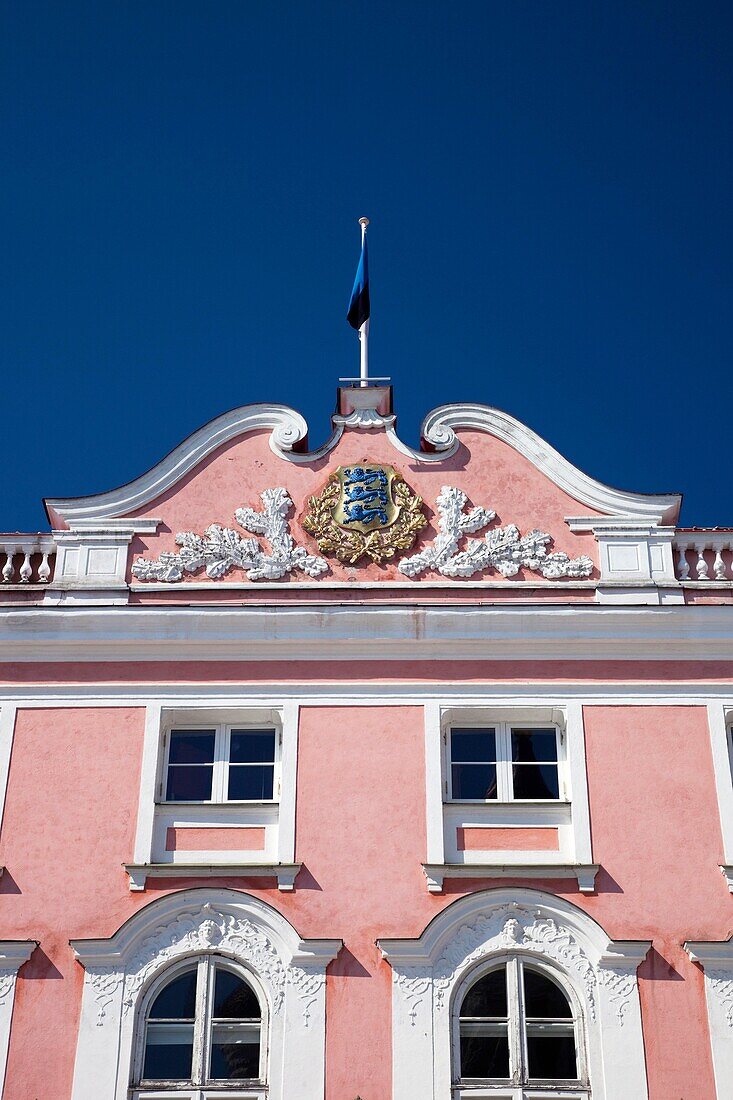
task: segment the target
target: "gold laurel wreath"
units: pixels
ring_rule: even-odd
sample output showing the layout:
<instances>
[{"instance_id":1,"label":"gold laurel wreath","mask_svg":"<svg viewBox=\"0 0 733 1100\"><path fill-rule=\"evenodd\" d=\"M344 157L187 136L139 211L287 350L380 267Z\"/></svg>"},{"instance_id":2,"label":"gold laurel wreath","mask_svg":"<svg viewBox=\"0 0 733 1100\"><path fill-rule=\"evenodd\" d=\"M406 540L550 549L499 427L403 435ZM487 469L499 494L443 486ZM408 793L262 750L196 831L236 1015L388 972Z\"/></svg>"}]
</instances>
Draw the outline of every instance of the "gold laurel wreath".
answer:
<instances>
[{"instance_id":1,"label":"gold laurel wreath","mask_svg":"<svg viewBox=\"0 0 733 1100\"><path fill-rule=\"evenodd\" d=\"M392 557L399 550L406 550L411 547L419 530L426 526L428 521L422 511L423 501L421 497L413 493L405 482L397 475L393 478L392 487L395 503L399 510L397 520L388 528L376 529L365 535L357 530L347 530L337 524L331 514L340 498L341 484L337 473L333 473L321 493L309 499L309 512L302 521L303 528L315 537L321 553L334 556L338 559L353 564L366 554L373 562L380 563Z\"/></svg>"}]
</instances>

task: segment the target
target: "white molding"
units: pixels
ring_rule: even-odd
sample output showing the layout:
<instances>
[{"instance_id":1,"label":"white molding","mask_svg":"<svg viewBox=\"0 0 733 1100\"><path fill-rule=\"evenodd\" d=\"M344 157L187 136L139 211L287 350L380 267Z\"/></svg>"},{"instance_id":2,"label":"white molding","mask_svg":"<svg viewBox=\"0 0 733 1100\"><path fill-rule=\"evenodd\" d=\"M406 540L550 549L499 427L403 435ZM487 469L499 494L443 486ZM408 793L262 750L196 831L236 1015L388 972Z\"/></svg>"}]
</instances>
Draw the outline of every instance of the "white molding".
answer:
<instances>
[{"instance_id":1,"label":"white molding","mask_svg":"<svg viewBox=\"0 0 733 1100\"><path fill-rule=\"evenodd\" d=\"M325 970L343 945L341 940L302 940L289 922L267 903L238 891L210 888L174 892L147 905L128 920L110 939L72 940L72 946L85 971L72 1096L74 1100L127 1100L132 1061L136 1014L146 990L166 966L180 959L210 953L225 955L248 967L259 981L268 1002L269 1028L268 1100L286 1100L293 1095L302 1100L323 1100L325 1079Z\"/></svg>"},{"instance_id":2,"label":"white molding","mask_svg":"<svg viewBox=\"0 0 733 1100\"><path fill-rule=\"evenodd\" d=\"M582 703L574 701L568 703L565 709L566 760L572 803L571 810L575 857L580 864L593 865L591 828L586 760L586 745ZM580 889L584 892L584 886L579 876L578 880Z\"/></svg>"},{"instance_id":3,"label":"white molding","mask_svg":"<svg viewBox=\"0 0 733 1100\"><path fill-rule=\"evenodd\" d=\"M85 497L46 499L45 504L70 525L82 520L108 520L142 508L176 484L217 448L236 438L258 430L271 430L270 444L274 452L284 458L307 437L307 424L301 415L287 406L261 403L243 406L223 414L197 430L148 471L125 485L106 492Z\"/></svg>"},{"instance_id":4,"label":"white molding","mask_svg":"<svg viewBox=\"0 0 733 1100\"><path fill-rule=\"evenodd\" d=\"M288 406L262 403L243 406L223 414L195 432L175 448L149 471L125 485L107 492L85 497L48 499L45 504L68 524L119 517L142 508L173 486L217 448L232 440L257 430L271 430L270 447L279 458L298 464L313 464L332 450L349 424L349 417L335 416L332 436L320 449L308 453L297 451L307 438L307 423L301 415ZM507 443L531 462L557 485L580 502L609 515L623 515L652 522L673 522L678 513L681 497L675 494L657 496L629 493L606 486L580 471L530 429L504 412L481 404L452 404L435 408L423 421L421 432L429 451L417 451L398 440L391 417L380 417L386 436L398 451L425 466L435 465L451 457L460 446L456 431L463 429L486 432Z\"/></svg>"},{"instance_id":5,"label":"white molding","mask_svg":"<svg viewBox=\"0 0 733 1100\"><path fill-rule=\"evenodd\" d=\"M290 892L294 890L294 884L302 865L300 863L219 861L206 863L202 862L131 863L123 865L130 879L130 891L145 891L148 878L200 879L241 877L246 878L276 878L279 892Z\"/></svg>"},{"instance_id":6,"label":"white molding","mask_svg":"<svg viewBox=\"0 0 733 1100\"><path fill-rule=\"evenodd\" d=\"M150 860L152 850L155 816L156 790L159 774L160 741L162 724L162 706L159 701L149 700L146 704L144 734L136 831L134 847L134 861L138 864L144 864Z\"/></svg>"},{"instance_id":7,"label":"white molding","mask_svg":"<svg viewBox=\"0 0 733 1100\"><path fill-rule=\"evenodd\" d=\"M482 404L467 403L443 405L430 412L422 423L421 434L423 439L443 457L454 454L460 444L455 434L460 428L486 432L505 442L531 462L558 486L576 500L609 516L623 516L652 523L675 522L681 502L681 494L652 495L632 493L612 488L590 477L573 465L535 432L505 412ZM424 453L404 450L415 458L424 459Z\"/></svg>"},{"instance_id":8,"label":"white molding","mask_svg":"<svg viewBox=\"0 0 733 1100\"><path fill-rule=\"evenodd\" d=\"M702 942L686 941L684 947L692 961L699 964L704 972L707 1009L717 1100L729 1100L733 1086L733 940L718 942Z\"/></svg>"},{"instance_id":9,"label":"white molding","mask_svg":"<svg viewBox=\"0 0 733 1100\"><path fill-rule=\"evenodd\" d=\"M636 970L652 944L638 941L612 941L590 916L562 898L526 888L510 887L479 892L464 897L442 909L417 939L380 939L377 944L394 971L392 1000L393 1100L440 1100L452 1094L451 1029L454 995L473 968L485 961L519 956L554 969L571 987L582 1011L593 1100L646 1100L648 1093Z\"/></svg>"},{"instance_id":10,"label":"white molding","mask_svg":"<svg viewBox=\"0 0 733 1100\"><path fill-rule=\"evenodd\" d=\"M563 863L553 862L552 854L548 854L547 861L530 863L518 862L493 862L446 864L422 864L427 883L428 892L436 894L443 894L444 879L507 879L536 880L576 879L581 893L592 895L595 891L595 879L600 866L595 864Z\"/></svg>"},{"instance_id":11,"label":"white molding","mask_svg":"<svg viewBox=\"0 0 733 1100\"><path fill-rule=\"evenodd\" d=\"M450 606L427 604L360 606L358 631L354 630L354 607L323 602L311 607L279 606L275 615L271 606L133 606L105 609L94 607L12 607L0 611L0 647L12 653L14 662L51 661L235 660L248 662L278 659L364 661L474 659L509 661L542 659L563 660L657 660L662 651L666 660L733 660L733 605L633 607L585 605L519 606Z\"/></svg>"},{"instance_id":12,"label":"white molding","mask_svg":"<svg viewBox=\"0 0 733 1100\"><path fill-rule=\"evenodd\" d=\"M22 941L0 941L0 1095L4 1095L4 1087L15 993L18 972L21 966L29 960L38 943L30 940Z\"/></svg>"},{"instance_id":13,"label":"white molding","mask_svg":"<svg viewBox=\"0 0 733 1100\"><path fill-rule=\"evenodd\" d=\"M426 681L382 682L354 681L349 684L327 680L313 684L263 680L241 683L202 681L196 684L161 681L118 683L101 682L80 688L80 684L44 683L0 685L0 704L8 701L17 702L18 708L69 707L76 708L145 706L153 691L161 704L197 713L198 708L280 708L286 700L334 707L423 705L436 701L445 706L478 707L564 707L571 699L585 706L649 706L670 705L706 707L710 702L731 702L731 684L723 682L678 682L650 681L646 684L601 680L594 682L543 680L528 681L520 686L513 682L503 683L492 680L446 685L444 680Z\"/></svg>"},{"instance_id":14,"label":"white molding","mask_svg":"<svg viewBox=\"0 0 733 1100\"><path fill-rule=\"evenodd\" d=\"M728 715L730 708L723 702L709 702L707 708L708 723L723 846L722 861L724 865L733 864L733 777L731 771L731 759L728 729ZM726 876L730 891L733 893L733 875L728 875L725 866L720 868ZM733 687L729 687L729 703L733 704Z\"/></svg>"},{"instance_id":15,"label":"white molding","mask_svg":"<svg viewBox=\"0 0 733 1100\"><path fill-rule=\"evenodd\" d=\"M299 724L299 706L297 702L290 702L283 705L281 711L281 724L282 746L280 769L280 792L277 843L278 860L282 864L294 864L295 856L296 791L297 783L297 763ZM282 889L286 888L278 876L278 887Z\"/></svg>"},{"instance_id":16,"label":"white molding","mask_svg":"<svg viewBox=\"0 0 733 1100\"><path fill-rule=\"evenodd\" d=\"M0 836L2 832L2 827L5 803L7 792L17 711L17 707L14 702L8 701L0 704Z\"/></svg>"},{"instance_id":17,"label":"white molding","mask_svg":"<svg viewBox=\"0 0 733 1100\"><path fill-rule=\"evenodd\" d=\"M426 862L432 864L443 864L445 856L443 805L442 732L442 708L438 702L426 702L424 708L425 742L426 825L427 855Z\"/></svg>"}]
</instances>

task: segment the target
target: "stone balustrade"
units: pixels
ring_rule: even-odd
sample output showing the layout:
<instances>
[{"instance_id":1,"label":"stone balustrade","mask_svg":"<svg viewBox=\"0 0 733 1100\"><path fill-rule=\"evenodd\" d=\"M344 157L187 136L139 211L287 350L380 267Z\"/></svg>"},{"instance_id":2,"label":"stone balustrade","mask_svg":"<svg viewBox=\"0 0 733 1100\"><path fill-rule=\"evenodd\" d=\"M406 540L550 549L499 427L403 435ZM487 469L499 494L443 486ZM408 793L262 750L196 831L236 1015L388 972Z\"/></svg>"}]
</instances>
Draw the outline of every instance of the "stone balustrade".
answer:
<instances>
[{"instance_id":1,"label":"stone balustrade","mask_svg":"<svg viewBox=\"0 0 733 1100\"><path fill-rule=\"evenodd\" d=\"M677 530L673 541L676 575L679 582L708 582L712 584L723 582L733 582L733 530L707 529Z\"/></svg>"},{"instance_id":2,"label":"stone balustrade","mask_svg":"<svg viewBox=\"0 0 733 1100\"><path fill-rule=\"evenodd\" d=\"M53 569L53 561L56 551L56 543L51 535L35 534L0 534L0 577L3 584L47 584L51 578Z\"/></svg>"}]
</instances>

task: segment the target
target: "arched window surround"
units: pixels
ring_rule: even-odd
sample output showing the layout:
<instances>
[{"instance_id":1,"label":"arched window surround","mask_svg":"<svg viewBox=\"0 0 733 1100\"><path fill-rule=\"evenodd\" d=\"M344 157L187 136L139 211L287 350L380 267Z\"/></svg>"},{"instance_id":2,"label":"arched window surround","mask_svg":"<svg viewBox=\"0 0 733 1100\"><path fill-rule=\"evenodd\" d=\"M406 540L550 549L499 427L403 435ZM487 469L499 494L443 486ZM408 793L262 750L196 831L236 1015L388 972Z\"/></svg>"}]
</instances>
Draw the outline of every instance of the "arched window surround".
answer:
<instances>
[{"instance_id":1,"label":"arched window surround","mask_svg":"<svg viewBox=\"0 0 733 1100\"><path fill-rule=\"evenodd\" d=\"M268 1052L267 1086L243 1089L248 1099L286 1100L295 1095L301 1100L323 1100L325 1077L325 970L343 945L341 940L302 939L287 919L267 902L242 892L220 888L198 888L168 894L141 908L109 939L71 941L76 955L85 972L72 1094L72 1100L141 1100L156 1095L156 1090L131 1086L141 1008L154 984L175 965L203 955L220 956L244 968L267 1008ZM207 1086L187 1092L207 1094ZM241 1086L232 1096L243 1095ZM213 1093L227 1096L215 1087Z\"/></svg>"},{"instance_id":2,"label":"arched window surround","mask_svg":"<svg viewBox=\"0 0 733 1100\"><path fill-rule=\"evenodd\" d=\"M481 965L489 969L511 955L545 967L572 997L571 1004L580 1010L585 1025L584 1056L593 1100L647 1100L648 1092L636 970L651 946L647 941L612 941L594 918L562 897L526 888L506 887L477 892L456 900L436 915L417 939L379 940L379 947L393 969L393 1100L464 1100L493 1097L492 1089L464 1088L454 1083L453 1026L455 996ZM493 1090L498 1098L522 1096L522 1085ZM567 1087L565 1096L584 1100L589 1089ZM524 1090L542 1095L542 1088Z\"/></svg>"},{"instance_id":3,"label":"arched window surround","mask_svg":"<svg viewBox=\"0 0 733 1100\"><path fill-rule=\"evenodd\" d=\"M570 1094L584 1097L588 1094L589 1084L587 1049L587 1023L583 1003L574 985L569 979L565 971L552 960L540 957L518 949L499 953L480 959L464 971L460 979L453 988L449 1003L450 1013L452 1076L457 1087L460 1061L460 1011L463 1000L473 985L488 973L505 967L513 961L520 959L533 970L543 974L559 986L569 1003L573 1017L578 1074L577 1079L568 1084L557 1085L553 1082L549 1087L555 1090L561 1088L560 1096ZM524 1088L537 1092L546 1092L548 1086L538 1083ZM491 1087L493 1092L499 1094L507 1092L502 1084Z\"/></svg>"},{"instance_id":4,"label":"arched window surround","mask_svg":"<svg viewBox=\"0 0 733 1100\"><path fill-rule=\"evenodd\" d=\"M186 953L169 965L157 971L140 990L137 1006L130 1081L130 1092L132 1096L141 1086L148 1013L159 993L178 976L199 963L202 958L208 958L245 980L254 992L259 1004L261 1016L260 1060L259 1079L266 1088L269 1077L269 1065L270 1005L267 990L250 964L237 958L231 952L223 951ZM231 1087L241 1092L241 1086L235 1082ZM145 1085L146 1089L159 1086L155 1086Z\"/></svg>"}]
</instances>

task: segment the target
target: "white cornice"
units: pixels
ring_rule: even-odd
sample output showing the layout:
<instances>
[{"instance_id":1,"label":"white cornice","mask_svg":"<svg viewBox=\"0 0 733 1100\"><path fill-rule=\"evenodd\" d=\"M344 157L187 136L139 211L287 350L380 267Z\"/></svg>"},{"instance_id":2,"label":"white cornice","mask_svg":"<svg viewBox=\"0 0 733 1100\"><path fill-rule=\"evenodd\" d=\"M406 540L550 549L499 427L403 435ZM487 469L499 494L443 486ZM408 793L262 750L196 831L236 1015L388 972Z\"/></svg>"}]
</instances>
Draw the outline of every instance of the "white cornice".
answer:
<instances>
[{"instance_id":1,"label":"white cornice","mask_svg":"<svg viewBox=\"0 0 733 1100\"><path fill-rule=\"evenodd\" d=\"M301 415L287 406L271 404L252 404L232 410L214 419L188 437L150 470L125 485L107 492L88 497L47 499L45 503L47 510L52 510L70 524L83 520L101 520L124 515L141 508L169 489L220 446L232 440L257 430L271 430L270 444L274 452L282 457L287 457L295 446L304 441L307 435L307 423Z\"/></svg>"},{"instance_id":2,"label":"white cornice","mask_svg":"<svg viewBox=\"0 0 733 1100\"><path fill-rule=\"evenodd\" d=\"M442 406L430 412L423 422L421 432L424 441L444 456L455 452L458 446L456 431L460 428L486 432L507 443L532 463L573 498L606 515L627 517L652 523L673 523L677 518L681 502L681 494L654 495L630 493L610 487L588 476L572 464L531 429L503 411L480 404L467 403Z\"/></svg>"},{"instance_id":3,"label":"white cornice","mask_svg":"<svg viewBox=\"0 0 733 1100\"><path fill-rule=\"evenodd\" d=\"M307 438L307 423L298 412L282 404L251 404L224 413L195 432L146 473L122 487L89 497L46 499L46 507L70 525L106 521L143 508L173 486L219 446L256 430L271 430L270 447L277 456L296 465L311 464L329 454L351 422L349 417L334 416L332 436L319 450L308 452L297 450ZM479 404L451 404L434 409L423 421L422 438L428 449L420 452L406 445L397 437L391 415L369 426L383 430L395 449L422 465L434 465L451 457L460 446L456 432L463 429L485 432L509 444L574 499L608 516L624 516L641 523L673 523L678 515L681 498L677 493L659 496L629 493L606 486L580 471L529 428L502 411Z\"/></svg>"},{"instance_id":4,"label":"white cornice","mask_svg":"<svg viewBox=\"0 0 733 1100\"><path fill-rule=\"evenodd\" d=\"M486 606L386 605L359 607L335 604L320 604L310 607L228 607L14 607L0 612L0 651L5 661L165 661L366 660L611 660L733 660L733 605L634 607L612 606Z\"/></svg>"}]
</instances>

